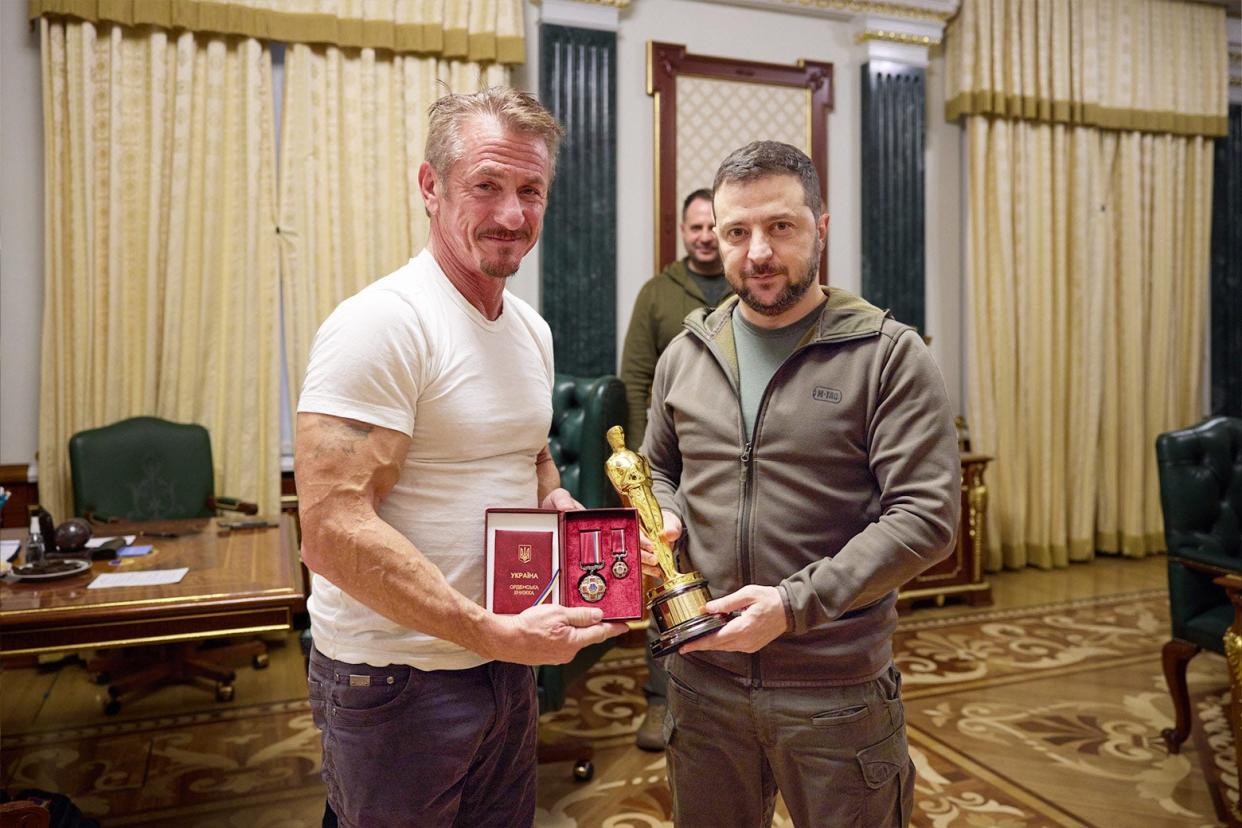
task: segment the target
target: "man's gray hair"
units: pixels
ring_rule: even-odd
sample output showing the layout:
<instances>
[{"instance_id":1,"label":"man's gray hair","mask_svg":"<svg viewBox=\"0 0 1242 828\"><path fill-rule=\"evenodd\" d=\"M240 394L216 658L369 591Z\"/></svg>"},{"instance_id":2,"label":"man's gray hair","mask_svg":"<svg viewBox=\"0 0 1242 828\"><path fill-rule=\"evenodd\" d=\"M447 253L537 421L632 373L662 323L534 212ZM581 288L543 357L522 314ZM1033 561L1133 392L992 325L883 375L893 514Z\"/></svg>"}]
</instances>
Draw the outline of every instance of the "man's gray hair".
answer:
<instances>
[{"instance_id":1,"label":"man's gray hair","mask_svg":"<svg viewBox=\"0 0 1242 828\"><path fill-rule=\"evenodd\" d=\"M713 184L713 193L718 192L723 183L751 181L773 175L793 175L799 179L804 193L804 203L810 208L817 221L823 210L823 198L818 174L811 160L804 152L789 144L775 141L756 141L735 150L719 166Z\"/></svg>"},{"instance_id":2,"label":"man's gray hair","mask_svg":"<svg viewBox=\"0 0 1242 828\"><path fill-rule=\"evenodd\" d=\"M555 172L557 150L564 131L558 122L533 94L497 85L472 94L448 94L435 101L429 109L429 125L425 149L425 159L441 178L447 176L451 167L464 154L464 143L461 132L463 124L475 117L488 116L496 118L508 129L531 134L543 139L547 147L549 158L549 183Z\"/></svg>"}]
</instances>

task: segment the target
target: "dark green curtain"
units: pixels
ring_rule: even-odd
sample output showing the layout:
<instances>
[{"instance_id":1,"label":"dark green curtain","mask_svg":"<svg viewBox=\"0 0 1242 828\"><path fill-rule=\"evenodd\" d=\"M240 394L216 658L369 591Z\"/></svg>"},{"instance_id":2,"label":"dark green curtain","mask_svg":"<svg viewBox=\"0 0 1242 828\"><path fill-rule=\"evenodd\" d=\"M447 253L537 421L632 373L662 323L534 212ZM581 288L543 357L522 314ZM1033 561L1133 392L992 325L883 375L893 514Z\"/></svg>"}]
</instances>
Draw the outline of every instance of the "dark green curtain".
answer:
<instances>
[{"instance_id":1,"label":"dark green curtain","mask_svg":"<svg viewBox=\"0 0 1242 828\"><path fill-rule=\"evenodd\" d=\"M557 371L587 378L616 372L616 33L545 24L540 27L540 99L566 128L544 226L541 255L541 312L552 330Z\"/></svg>"},{"instance_id":2,"label":"dark green curtain","mask_svg":"<svg viewBox=\"0 0 1242 828\"><path fill-rule=\"evenodd\" d=\"M1215 140L1211 266L1211 408L1214 415L1242 416L1242 105L1230 104L1227 136Z\"/></svg>"},{"instance_id":3,"label":"dark green curtain","mask_svg":"<svg viewBox=\"0 0 1242 828\"><path fill-rule=\"evenodd\" d=\"M925 227L924 222L925 74L922 68L875 60L863 65L861 74L862 154L861 163L861 203L862 225L861 288L863 297L877 306L892 311L894 318L925 333Z\"/></svg>"}]
</instances>

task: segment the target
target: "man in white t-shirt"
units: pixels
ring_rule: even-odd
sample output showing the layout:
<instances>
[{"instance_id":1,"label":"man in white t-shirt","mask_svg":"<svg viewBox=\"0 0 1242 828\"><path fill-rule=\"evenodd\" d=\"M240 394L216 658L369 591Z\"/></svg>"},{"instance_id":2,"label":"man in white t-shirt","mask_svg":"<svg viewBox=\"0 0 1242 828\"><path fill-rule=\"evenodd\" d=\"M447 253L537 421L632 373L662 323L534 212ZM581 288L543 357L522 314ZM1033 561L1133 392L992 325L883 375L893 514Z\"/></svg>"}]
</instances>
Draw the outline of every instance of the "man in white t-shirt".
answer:
<instances>
[{"instance_id":1,"label":"man in white t-shirt","mask_svg":"<svg viewBox=\"0 0 1242 828\"><path fill-rule=\"evenodd\" d=\"M538 237L562 129L530 94L497 88L471 95L448 95L432 105L425 158L417 176L431 224L427 248L404 266L341 303L318 331L298 407L296 465L305 564L314 573L309 608L314 642L309 673L310 702L323 742L329 809L324 822L353 826L439 825L529 825L533 823L537 700L531 665L568 662L580 648L624 631L625 625L601 623L601 610L543 605L509 617L484 610L483 514L486 507L581 508L563 488L547 446L553 373L550 330L536 312L504 287Z\"/></svg>"}]
</instances>

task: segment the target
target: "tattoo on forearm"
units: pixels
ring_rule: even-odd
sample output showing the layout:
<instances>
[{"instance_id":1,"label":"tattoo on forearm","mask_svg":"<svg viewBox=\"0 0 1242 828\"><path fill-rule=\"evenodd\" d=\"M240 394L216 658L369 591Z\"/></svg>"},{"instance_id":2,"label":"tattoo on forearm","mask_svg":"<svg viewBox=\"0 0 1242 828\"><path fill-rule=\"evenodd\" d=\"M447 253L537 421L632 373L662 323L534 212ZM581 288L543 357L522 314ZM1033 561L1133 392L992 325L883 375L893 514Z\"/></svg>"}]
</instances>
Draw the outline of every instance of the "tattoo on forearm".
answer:
<instances>
[{"instance_id":1,"label":"tattoo on forearm","mask_svg":"<svg viewBox=\"0 0 1242 828\"><path fill-rule=\"evenodd\" d=\"M367 438L373 430L373 426L368 424L342 420L326 421L322 439L319 446L320 452L327 451L337 452L349 455L355 454L355 446Z\"/></svg>"}]
</instances>

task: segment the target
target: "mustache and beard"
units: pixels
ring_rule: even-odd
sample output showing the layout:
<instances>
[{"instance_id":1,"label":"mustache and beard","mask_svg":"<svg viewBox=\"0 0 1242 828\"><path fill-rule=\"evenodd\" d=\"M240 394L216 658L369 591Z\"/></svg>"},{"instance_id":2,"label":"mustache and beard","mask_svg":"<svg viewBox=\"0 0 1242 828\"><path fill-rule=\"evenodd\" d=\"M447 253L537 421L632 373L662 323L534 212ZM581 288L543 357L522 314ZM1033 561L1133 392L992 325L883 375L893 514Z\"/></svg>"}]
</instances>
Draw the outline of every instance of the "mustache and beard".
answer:
<instances>
[{"instance_id":1,"label":"mustache and beard","mask_svg":"<svg viewBox=\"0 0 1242 828\"><path fill-rule=\"evenodd\" d=\"M768 265L742 267L741 278L735 286L735 291L742 302L755 311L766 316L777 316L795 305L816 282L818 269L818 254L813 254L805 268L801 279L796 279L788 276L788 272L785 268ZM787 275L787 282L776 297L769 302L765 303L755 296L748 286L748 280L752 278L779 275L783 273Z\"/></svg>"},{"instance_id":2,"label":"mustache and beard","mask_svg":"<svg viewBox=\"0 0 1242 828\"><path fill-rule=\"evenodd\" d=\"M521 253L511 260L507 257L498 260L492 259L483 259L480 263L480 270L487 276L500 279L507 279L516 273L521 259ZM528 242L531 235L529 230L525 229L513 231L497 227L483 229L477 232L475 238L480 241L519 242Z\"/></svg>"}]
</instances>

